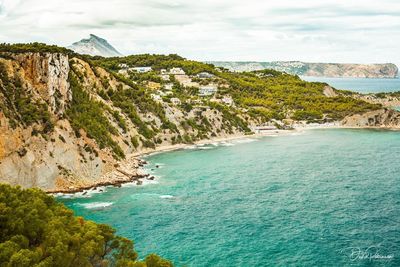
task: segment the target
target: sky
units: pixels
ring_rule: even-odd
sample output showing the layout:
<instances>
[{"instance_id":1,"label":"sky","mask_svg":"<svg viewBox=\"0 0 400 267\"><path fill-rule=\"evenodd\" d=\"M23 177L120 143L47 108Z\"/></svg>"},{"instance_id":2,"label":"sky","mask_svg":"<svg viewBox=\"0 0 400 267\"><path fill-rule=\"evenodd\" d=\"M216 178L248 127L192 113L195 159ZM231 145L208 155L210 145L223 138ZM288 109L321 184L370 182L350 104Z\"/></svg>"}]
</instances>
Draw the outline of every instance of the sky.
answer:
<instances>
[{"instance_id":1,"label":"sky","mask_svg":"<svg viewBox=\"0 0 400 267\"><path fill-rule=\"evenodd\" d=\"M400 0L265 0L261 1L249 0L70 0L0 0L0 42L31 42L35 41L67 46L74 42L87 37L92 33L108 40L117 50L126 55L131 54L149 53L166 54L175 53L193 60L258 61L295 60L310 62L365 63L384 63L391 62L400 66Z\"/></svg>"}]
</instances>

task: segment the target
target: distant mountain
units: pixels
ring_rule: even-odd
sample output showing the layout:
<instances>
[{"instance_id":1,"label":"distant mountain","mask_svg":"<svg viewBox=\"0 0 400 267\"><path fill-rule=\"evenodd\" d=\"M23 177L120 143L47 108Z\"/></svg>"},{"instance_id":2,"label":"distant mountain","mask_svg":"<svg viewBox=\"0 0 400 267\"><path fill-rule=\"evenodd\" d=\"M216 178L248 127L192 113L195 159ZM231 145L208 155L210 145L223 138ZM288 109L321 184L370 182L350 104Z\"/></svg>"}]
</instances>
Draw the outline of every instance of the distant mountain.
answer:
<instances>
[{"instance_id":1,"label":"distant mountain","mask_svg":"<svg viewBox=\"0 0 400 267\"><path fill-rule=\"evenodd\" d=\"M384 64L347 64L325 63L308 63L297 61L286 61L264 62L246 62L212 61L211 62L207 62L219 67L223 67L233 71L250 71L268 69L272 69L285 72L296 75L305 76L337 77L375 78L396 78L398 75L398 69L396 65L390 63Z\"/></svg>"},{"instance_id":2,"label":"distant mountain","mask_svg":"<svg viewBox=\"0 0 400 267\"><path fill-rule=\"evenodd\" d=\"M119 52L111 45L104 39L97 36L91 33L89 39L83 39L79 41L74 43L70 46L68 48L78 53L82 54L86 54L94 56L113 57L117 56L121 56L123 55Z\"/></svg>"}]
</instances>

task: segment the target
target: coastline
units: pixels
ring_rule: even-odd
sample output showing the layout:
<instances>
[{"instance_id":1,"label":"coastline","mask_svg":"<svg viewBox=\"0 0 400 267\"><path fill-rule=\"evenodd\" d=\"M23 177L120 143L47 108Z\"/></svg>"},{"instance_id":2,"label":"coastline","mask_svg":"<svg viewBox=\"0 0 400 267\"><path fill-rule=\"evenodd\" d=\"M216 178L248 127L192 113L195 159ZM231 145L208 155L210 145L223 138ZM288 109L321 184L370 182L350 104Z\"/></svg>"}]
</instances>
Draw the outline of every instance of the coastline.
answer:
<instances>
[{"instance_id":1,"label":"coastline","mask_svg":"<svg viewBox=\"0 0 400 267\"><path fill-rule=\"evenodd\" d=\"M134 183L137 185L142 185L145 180L153 181L156 178L147 173L143 168L147 163L144 158L151 155L184 149L193 146L201 146L216 143L220 143L249 138L255 139L270 136L285 135L298 132L295 128L294 130L273 130L266 132L249 135L241 134L237 134L200 140L192 143L186 144L162 145L152 149L145 150L127 155L126 159L120 162L119 167L112 171L102 176L96 181L71 188L61 188L54 190L46 190L46 193L56 195L64 194L67 195L83 192L83 196L90 191L97 190L98 187L105 187L109 186L120 187L124 184L130 183Z\"/></svg>"},{"instance_id":2,"label":"coastline","mask_svg":"<svg viewBox=\"0 0 400 267\"><path fill-rule=\"evenodd\" d=\"M112 171L104 175L99 179L92 183L72 188L67 188L55 190L47 190L46 192L50 194L64 194L68 195L83 192L83 195L90 191L97 190L98 187L108 187L106 186L120 187L124 184L130 183L134 183L139 186L143 184L144 180L153 181L155 177L146 172L143 168L147 163L145 160L146 157L156 154L169 152L184 149L195 146L199 146L232 141L249 138L253 139L257 139L270 136L281 136L304 132L309 130L326 129L369 129L399 131L399 128L387 127L368 127L346 126L339 123L333 123L331 124L313 124L307 125L303 124L299 125L295 125L293 129L287 130L270 130L260 133L256 133L251 135L239 134L200 140L192 143L186 144L163 145L159 146L154 149L150 149L130 154L127 157L124 161L120 162L119 167Z\"/></svg>"}]
</instances>

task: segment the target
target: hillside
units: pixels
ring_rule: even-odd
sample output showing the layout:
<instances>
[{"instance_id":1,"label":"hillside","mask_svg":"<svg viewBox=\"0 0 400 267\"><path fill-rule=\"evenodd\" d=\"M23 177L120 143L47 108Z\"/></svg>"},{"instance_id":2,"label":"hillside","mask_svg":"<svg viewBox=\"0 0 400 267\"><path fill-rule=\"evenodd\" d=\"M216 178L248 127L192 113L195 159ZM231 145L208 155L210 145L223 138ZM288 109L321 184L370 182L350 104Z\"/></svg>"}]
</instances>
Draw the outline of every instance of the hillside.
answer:
<instances>
[{"instance_id":1,"label":"hillside","mask_svg":"<svg viewBox=\"0 0 400 267\"><path fill-rule=\"evenodd\" d=\"M344 77L367 78L396 78L398 75L398 69L396 65L390 63L384 64L347 64L325 63L308 63L296 61L257 62L224 62L221 61L217 62L208 62L216 66L225 68L231 71L254 71L258 70L271 69L295 75L306 76L329 77Z\"/></svg>"},{"instance_id":2,"label":"hillside","mask_svg":"<svg viewBox=\"0 0 400 267\"><path fill-rule=\"evenodd\" d=\"M243 73L236 73L218 70L212 65L191 61L175 55L135 55L117 58L109 58L82 56L68 49L36 44L0 45L0 181L25 187L39 187L49 191L73 191L94 185L111 184L135 180L143 176L137 168L143 163L131 155L151 151L157 147L220 137L250 134L257 125L273 125L284 128L287 121L299 120L311 122L325 122L341 120L347 116L380 109L382 105L370 103L354 98L351 93L334 90L325 84L305 82L298 77L271 70Z\"/></svg>"}]
</instances>

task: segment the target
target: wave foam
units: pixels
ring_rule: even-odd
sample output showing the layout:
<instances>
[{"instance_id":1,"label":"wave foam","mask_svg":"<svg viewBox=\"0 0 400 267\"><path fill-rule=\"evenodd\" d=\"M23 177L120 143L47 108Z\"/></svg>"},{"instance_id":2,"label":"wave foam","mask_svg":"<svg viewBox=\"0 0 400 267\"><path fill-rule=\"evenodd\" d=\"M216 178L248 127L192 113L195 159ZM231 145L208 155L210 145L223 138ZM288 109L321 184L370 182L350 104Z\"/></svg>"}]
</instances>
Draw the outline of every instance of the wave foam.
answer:
<instances>
[{"instance_id":1,"label":"wave foam","mask_svg":"<svg viewBox=\"0 0 400 267\"><path fill-rule=\"evenodd\" d=\"M159 197L162 199L171 199L175 197L171 195L170 195L160 195Z\"/></svg>"},{"instance_id":2,"label":"wave foam","mask_svg":"<svg viewBox=\"0 0 400 267\"><path fill-rule=\"evenodd\" d=\"M114 202L95 202L91 203L82 203L78 205L80 205L87 209L96 209L108 207L114 204L112 203Z\"/></svg>"},{"instance_id":3,"label":"wave foam","mask_svg":"<svg viewBox=\"0 0 400 267\"><path fill-rule=\"evenodd\" d=\"M245 143L249 143L257 141L257 139L247 138L242 139L232 140L233 143L243 144Z\"/></svg>"}]
</instances>

